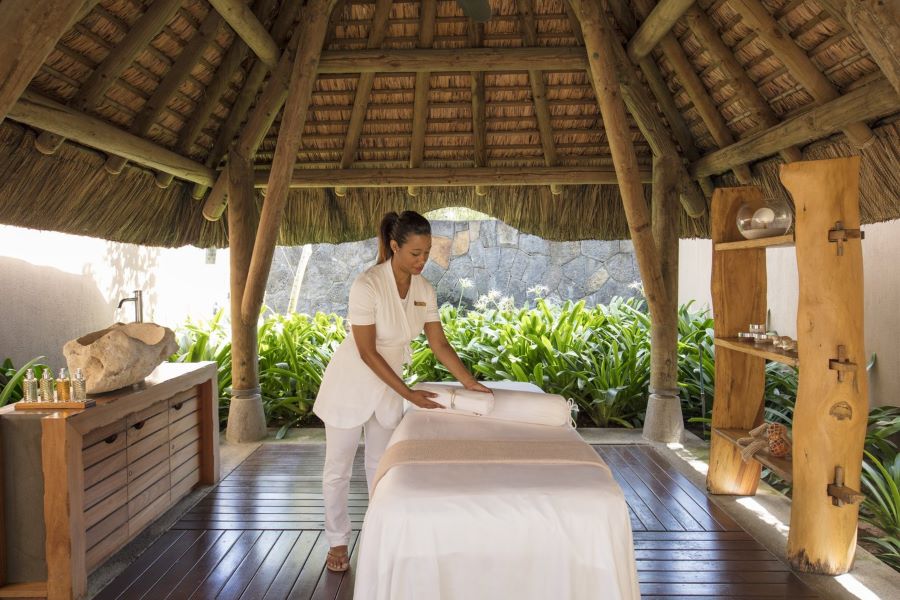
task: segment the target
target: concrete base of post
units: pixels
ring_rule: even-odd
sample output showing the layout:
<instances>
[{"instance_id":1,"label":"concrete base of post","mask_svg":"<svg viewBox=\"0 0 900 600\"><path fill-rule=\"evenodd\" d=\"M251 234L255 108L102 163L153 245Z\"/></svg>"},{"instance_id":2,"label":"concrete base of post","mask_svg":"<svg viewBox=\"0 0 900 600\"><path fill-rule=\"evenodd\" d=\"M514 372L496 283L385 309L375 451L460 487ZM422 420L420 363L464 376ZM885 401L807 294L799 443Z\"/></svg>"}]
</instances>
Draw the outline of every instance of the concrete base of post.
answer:
<instances>
[{"instance_id":1,"label":"concrete base of post","mask_svg":"<svg viewBox=\"0 0 900 600\"><path fill-rule=\"evenodd\" d=\"M258 393L249 396L239 397L232 396L229 410L226 434L227 441L233 443L243 443L260 441L265 438L267 433L266 422L261 397Z\"/></svg>"},{"instance_id":2,"label":"concrete base of post","mask_svg":"<svg viewBox=\"0 0 900 600\"><path fill-rule=\"evenodd\" d=\"M643 438L650 441L666 443L681 442L684 429L682 410L679 396L651 394L648 401L646 416L643 431Z\"/></svg>"}]
</instances>

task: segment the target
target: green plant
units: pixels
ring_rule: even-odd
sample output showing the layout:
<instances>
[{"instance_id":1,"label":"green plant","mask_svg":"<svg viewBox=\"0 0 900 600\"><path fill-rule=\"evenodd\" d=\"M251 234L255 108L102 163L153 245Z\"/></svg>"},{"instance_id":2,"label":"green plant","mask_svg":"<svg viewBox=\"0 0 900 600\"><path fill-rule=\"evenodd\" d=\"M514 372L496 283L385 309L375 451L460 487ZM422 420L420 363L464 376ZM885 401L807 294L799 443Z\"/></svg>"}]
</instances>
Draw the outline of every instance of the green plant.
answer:
<instances>
[{"instance_id":1,"label":"green plant","mask_svg":"<svg viewBox=\"0 0 900 600\"><path fill-rule=\"evenodd\" d=\"M44 369L50 367L38 362L46 357L39 356L30 360L21 367L17 369L13 366L12 360L7 357L0 366L0 406L4 406L21 400L23 396L22 383L29 368L35 369L35 376L40 378Z\"/></svg>"},{"instance_id":2,"label":"green plant","mask_svg":"<svg viewBox=\"0 0 900 600\"><path fill-rule=\"evenodd\" d=\"M219 397L219 416L220 426L224 426L226 419L231 396L232 362L231 354L230 325L226 318L224 309L220 309L209 322L195 322L188 320L177 332L179 348L170 358L170 362L196 362L213 361L217 363L217 381Z\"/></svg>"},{"instance_id":3,"label":"green plant","mask_svg":"<svg viewBox=\"0 0 900 600\"><path fill-rule=\"evenodd\" d=\"M860 509L860 518L886 534L865 538L880 547L879 558L896 569L900 570L900 454L894 453L892 458L884 462L866 450L862 468L862 487L866 496Z\"/></svg>"}]
</instances>

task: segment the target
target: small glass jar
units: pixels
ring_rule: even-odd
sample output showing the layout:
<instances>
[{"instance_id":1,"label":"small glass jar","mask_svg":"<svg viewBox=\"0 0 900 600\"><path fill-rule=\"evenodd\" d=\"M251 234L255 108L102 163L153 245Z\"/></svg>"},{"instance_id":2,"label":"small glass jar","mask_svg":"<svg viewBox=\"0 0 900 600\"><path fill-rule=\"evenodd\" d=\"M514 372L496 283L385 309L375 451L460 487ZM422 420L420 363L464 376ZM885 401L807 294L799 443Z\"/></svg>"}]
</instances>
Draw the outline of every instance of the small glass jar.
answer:
<instances>
[{"instance_id":1,"label":"small glass jar","mask_svg":"<svg viewBox=\"0 0 900 600\"><path fill-rule=\"evenodd\" d=\"M736 219L737 229L745 239L756 239L777 236L786 234L791 227L793 215L787 202L783 200L768 199L763 203L745 203L739 208Z\"/></svg>"}]
</instances>

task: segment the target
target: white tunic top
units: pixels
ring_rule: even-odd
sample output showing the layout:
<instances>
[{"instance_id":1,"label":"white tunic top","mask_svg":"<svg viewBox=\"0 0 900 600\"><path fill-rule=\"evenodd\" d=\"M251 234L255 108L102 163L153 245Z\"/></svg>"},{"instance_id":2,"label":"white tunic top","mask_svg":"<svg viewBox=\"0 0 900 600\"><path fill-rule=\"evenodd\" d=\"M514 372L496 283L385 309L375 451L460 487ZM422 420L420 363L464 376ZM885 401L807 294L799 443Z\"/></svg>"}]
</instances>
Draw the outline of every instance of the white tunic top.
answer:
<instances>
[{"instance_id":1,"label":"white tunic top","mask_svg":"<svg viewBox=\"0 0 900 600\"><path fill-rule=\"evenodd\" d=\"M376 349L396 373L401 377L404 363L409 361L411 354L411 343L423 330L425 323L440 321L434 287L420 275L413 275L405 303L400 297L389 260L372 267L358 276L351 287L348 314L351 325L376 325ZM351 331L338 348L326 369L313 409L314 413L329 426L340 428L350 428L362 425L374 414L384 428L395 428L402 417L402 398L377 376L362 360Z\"/></svg>"}]
</instances>

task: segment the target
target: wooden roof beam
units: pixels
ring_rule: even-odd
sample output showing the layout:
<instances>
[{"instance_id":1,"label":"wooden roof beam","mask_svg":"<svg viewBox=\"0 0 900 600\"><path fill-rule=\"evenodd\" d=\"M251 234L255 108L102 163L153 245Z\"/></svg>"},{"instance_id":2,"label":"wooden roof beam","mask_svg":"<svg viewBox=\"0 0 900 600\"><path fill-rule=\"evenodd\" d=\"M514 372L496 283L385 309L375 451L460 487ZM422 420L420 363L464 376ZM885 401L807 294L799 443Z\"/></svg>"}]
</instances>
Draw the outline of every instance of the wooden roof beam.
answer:
<instances>
[{"instance_id":1,"label":"wooden roof beam","mask_svg":"<svg viewBox=\"0 0 900 600\"><path fill-rule=\"evenodd\" d=\"M351 188L372 188L422 186L463 187L474 186L559 185L615 185L617 181L615 171L607 167L510 167L408 168L356 168L344 169L336 168L294 169L290 188L328 188L341 185ZM260 170L256 175L255 182L256 187L264 188L268 184L269 172ZM651 182L651 169L639 168L638 176L643 183Z\"/></svg>"},{"instance_id":2,"label":"wooden roof beam","mask_svg":"<svg viewBox=\"0 0 900 600\"><path fill-rule=\"evenodd\" d=\"M733 143L735 138L701 80L676 37L671 33L666 33L659 41L660 48L672 67L680 83L718 146L725 147ZM734 172L741 184L749 184L753 178L748 165L735 165ZM652 0L635 0L634 4L638 10L645 14L649 13L652 9Z\"/></svg>"},{"instance_id":3,"label":"wooden roof beam","mask_svg":"<svg viewBox=\"0 0 900 600\"><path fill-rule=\"evenodd\" d=\"M118 45L110 51L106 58L99 64L68 104L77 112L83 112L96 106L103 98L107 90L118 78L124 69L132 63L136 57L160 32L176 13L183 0L158 0L149 6L144 14L140 17ZM64 142L64 138L47 132L42 132L35 141L35 147L41 152L48 155L55 153Z\"/></svg>"},{"instance_id":4,"label":"wooden roof beam","mask_svg":"<svg viewBox=\"0 0 900 600\"><path fill-rule=\"evenodd\" d=\"M264 297L266 284L282 220L290 183L317 74L317 68L329 22L336 0L309 0L304 9L300 28L296 33L299 43L293 67L275 154L267 188L266 200L263 206L245 291L241 305L241 314L246 323L257 318ZM241 153L249 157L254 154Z\"/></svg>"},{"instance_id":5,"label":"wooden roof beam","mask_svg":"<svg viewBox=\"0 0 900 600\"><path fill-rule=\"evenodd\" d=\"M650 12L629 42L627 48L629 56L635 61L639 61L643 57L648 56L655 46L666 36L688 8L692 6L695 0L661 0Z\"/></svg>"},{"instance_id":6,"label":"wooden roof beam","mask_svg":"<svg viewBox=\"0 0 900 600\"><path fill-rule=\"evenodd\" d=\"M839 97L839 91L816 66L801 47L796 44L787 31L783 30L774 18L758 0L729 0L731 6L741 17L744 24L755 33L769 46L795 79L811 94L817 103L829 102ZM862 148L874 141L874 133L863 123L846 123L843 130L848 139L855 145Z\"/></svg>"},{"instance_id":7,"label":"wooden roof beam","mask_svg":"<svg viewBox=\"0 0 900 600\"><path fill-rule=\"evenodd\" d=\"M787 147L807 143L827 136L845 128L847 124L874 119L900 110L900 96L887 80L880 79L867 85L857 88L838 98L812 108L773 127L745 138L728 147L709 153L692 164L691 171L694 176L712 175L726 171L734 164L765 158Z\"/></svg>"},{"instance_id":8,"label":"wooden roof beam","mask_svg":"<svg viewBox=\"0 0 900 600\"><path fill-rule=\"evenodd\" d=\"M757 122L760 129L764 129L777 125L779 120L769 104L762 96L757 87L723 41L713 22L705 12L692 6L685 14L686 23L693 34L710 55L713 68L718 67L726 77L726 81L734 87L737 96L750 112L753 119ZM786 163L802 160L802 153L799 147L791 146L779 152Z\"/></svg>"},{"instance_id":9,"label":"wooden roof beam","mask_svg":"<svg viewBox=\"0 0 900 600\"><path fill-rule=\"evenodd\" d=\"M474 150L473 162L476 168L487 167L485 93L484 72L474 71L470 73L471 79L471 94L472 130ZM483 34L483 24L469 20L468 25L470 47L481 47ZM485 186L476 184L475 189L476 196L484 196L487 192Z\"/></svg>"},{"instance_id":10,"label":"wooden roof beam","mask_svg":"<svg viewBox=\"0 0 900 600\"><path fill-rule=\"evenodd\" d=\"M8 113L10 119L109 154L117 155L148 168L163 171L186 180L211 185L216 176L216 172L199 163L147 140L122 130L100 119L85 114L35 93L26 91Z\"/></svg>"},{"instance_id":11,"label":"wooden roof beam","mask_svg":"<svg viewBox=\"0 0 900 600\"><path fill-rule=\"evenodd\" d=\"M214 40L222 19L216 12L210 11L197 32L181 52L176 61L156 88L134 120L130 129L135 135L145 136L175 95L181 85L197 65L206 47ZM111 174L120 174L127 162L123 157L110 155L103 167Z\"/></svg>"},{"instance_id":12,"label":"wooden roof beam","mask_svg":"<svg viewBox=\"0 0 900 600\"><path fill-rule=\"evenodd\" d=\"M267 15L254 15L249 6L242 0L209 0L210 3L240 38L259 59L271 69L276 67L281 53L275 41L259 20Z\"/></svg>"},{"instance_id":13,"label":"wooden roof beam","mask_svg":"<svg viewBox=\"0 0 900 600\"><path fill-rule=\"evenodd\" d=\"M216 168L224 158L233 140L257 96L266 77L270 70L268 66L260 60L256 60L253 65L234 103L229 111L225 121L220 127L212 149L209 153L205 162L208 167ZM276 43L284 44L296 19L297 13L300 6L299 2L288 2L283 4L273 23L271 34ZM204 196L209 188L196 183L192 191L192 197L199 200ZM296 49L297 41L292 39L285 53L291 53Z\"/></svg>"},{"instance_id":14,"label":"wooden roof beam","mask_svg":"<svg viewBox=\"0 0 900 600\"><path fill-rule=\"evenodd\" d=\"M364 73L359 76L354 96L354 100L341 158L341 168L348 169L355 159L374 81L376 73ZM367 49L381 48L385 37L392 4L392 0L377 0L367 43ZM342 186L335 186L335 194L343 197L346 193L346 188Z\"/></svg>"},{"instance_id":15,"label":"wooden roof beam","mask_svg":"<svg viewBox=\"0 0 900 600\"><path fill-rule=\"evenodd\" d=\"M531 89L535 115L540 132L540 138L544 154L545 164L549 167L555 166L557 162L557 154L553 136L553 129L551 123L551 117L546 96L546 88L541 70L529 69L528 76ZM530 47L538 47L533 5L533 0L516 0L520 20L519 25L526 43ZM550 192L558 196L561 192L559 186L553 185Z\"/></svg>"},{"instance_id":16,"label":"wooden roof beam","mask_svg":"<svg viewBox=\"0 0 900 600\"><path fill-rule=\"evenodd\" d=\"M526 71L533 68L544 71L571 70L582 70L587 68L587 58L583 48L571 47L509 48L497 48L422 49L335 50L323 52L319 64L319 73L354 74L368 72L393 73L408 72L470 72L476 70L488 72L497 71Z\"/></svg>"},{"instance_id":17,"label":"wooden roof beam","mask_svg":"<svg viewBox=\"0 0 900 600\"><path fill-rule=\"evenodd\" d=\"M416 75L412 130L412 136L410 144L410 168L417 168L422 166L424 155L424 143L428 112L428 99L430 84L430 71L418 71ZM433 46L437 0L422 0L420 11L419 41L418 46L422 49L429 49ZM408 195L415 196L419 193L414 185L407 188Z\"/></svg>"},{"instance_id":18,"label":"wooden roof beam","mask_svg":"<svg viewBox=\"0 0 900 600\"><path fill-rule=\"evenodd\" d=\"M5 0L0 6L0 31L5 32L0 39L0 56L4 57L0 64L0 123L25 90L58 41L82 13L85 4L84 0Z\"/></svg>"}]
</instances>

